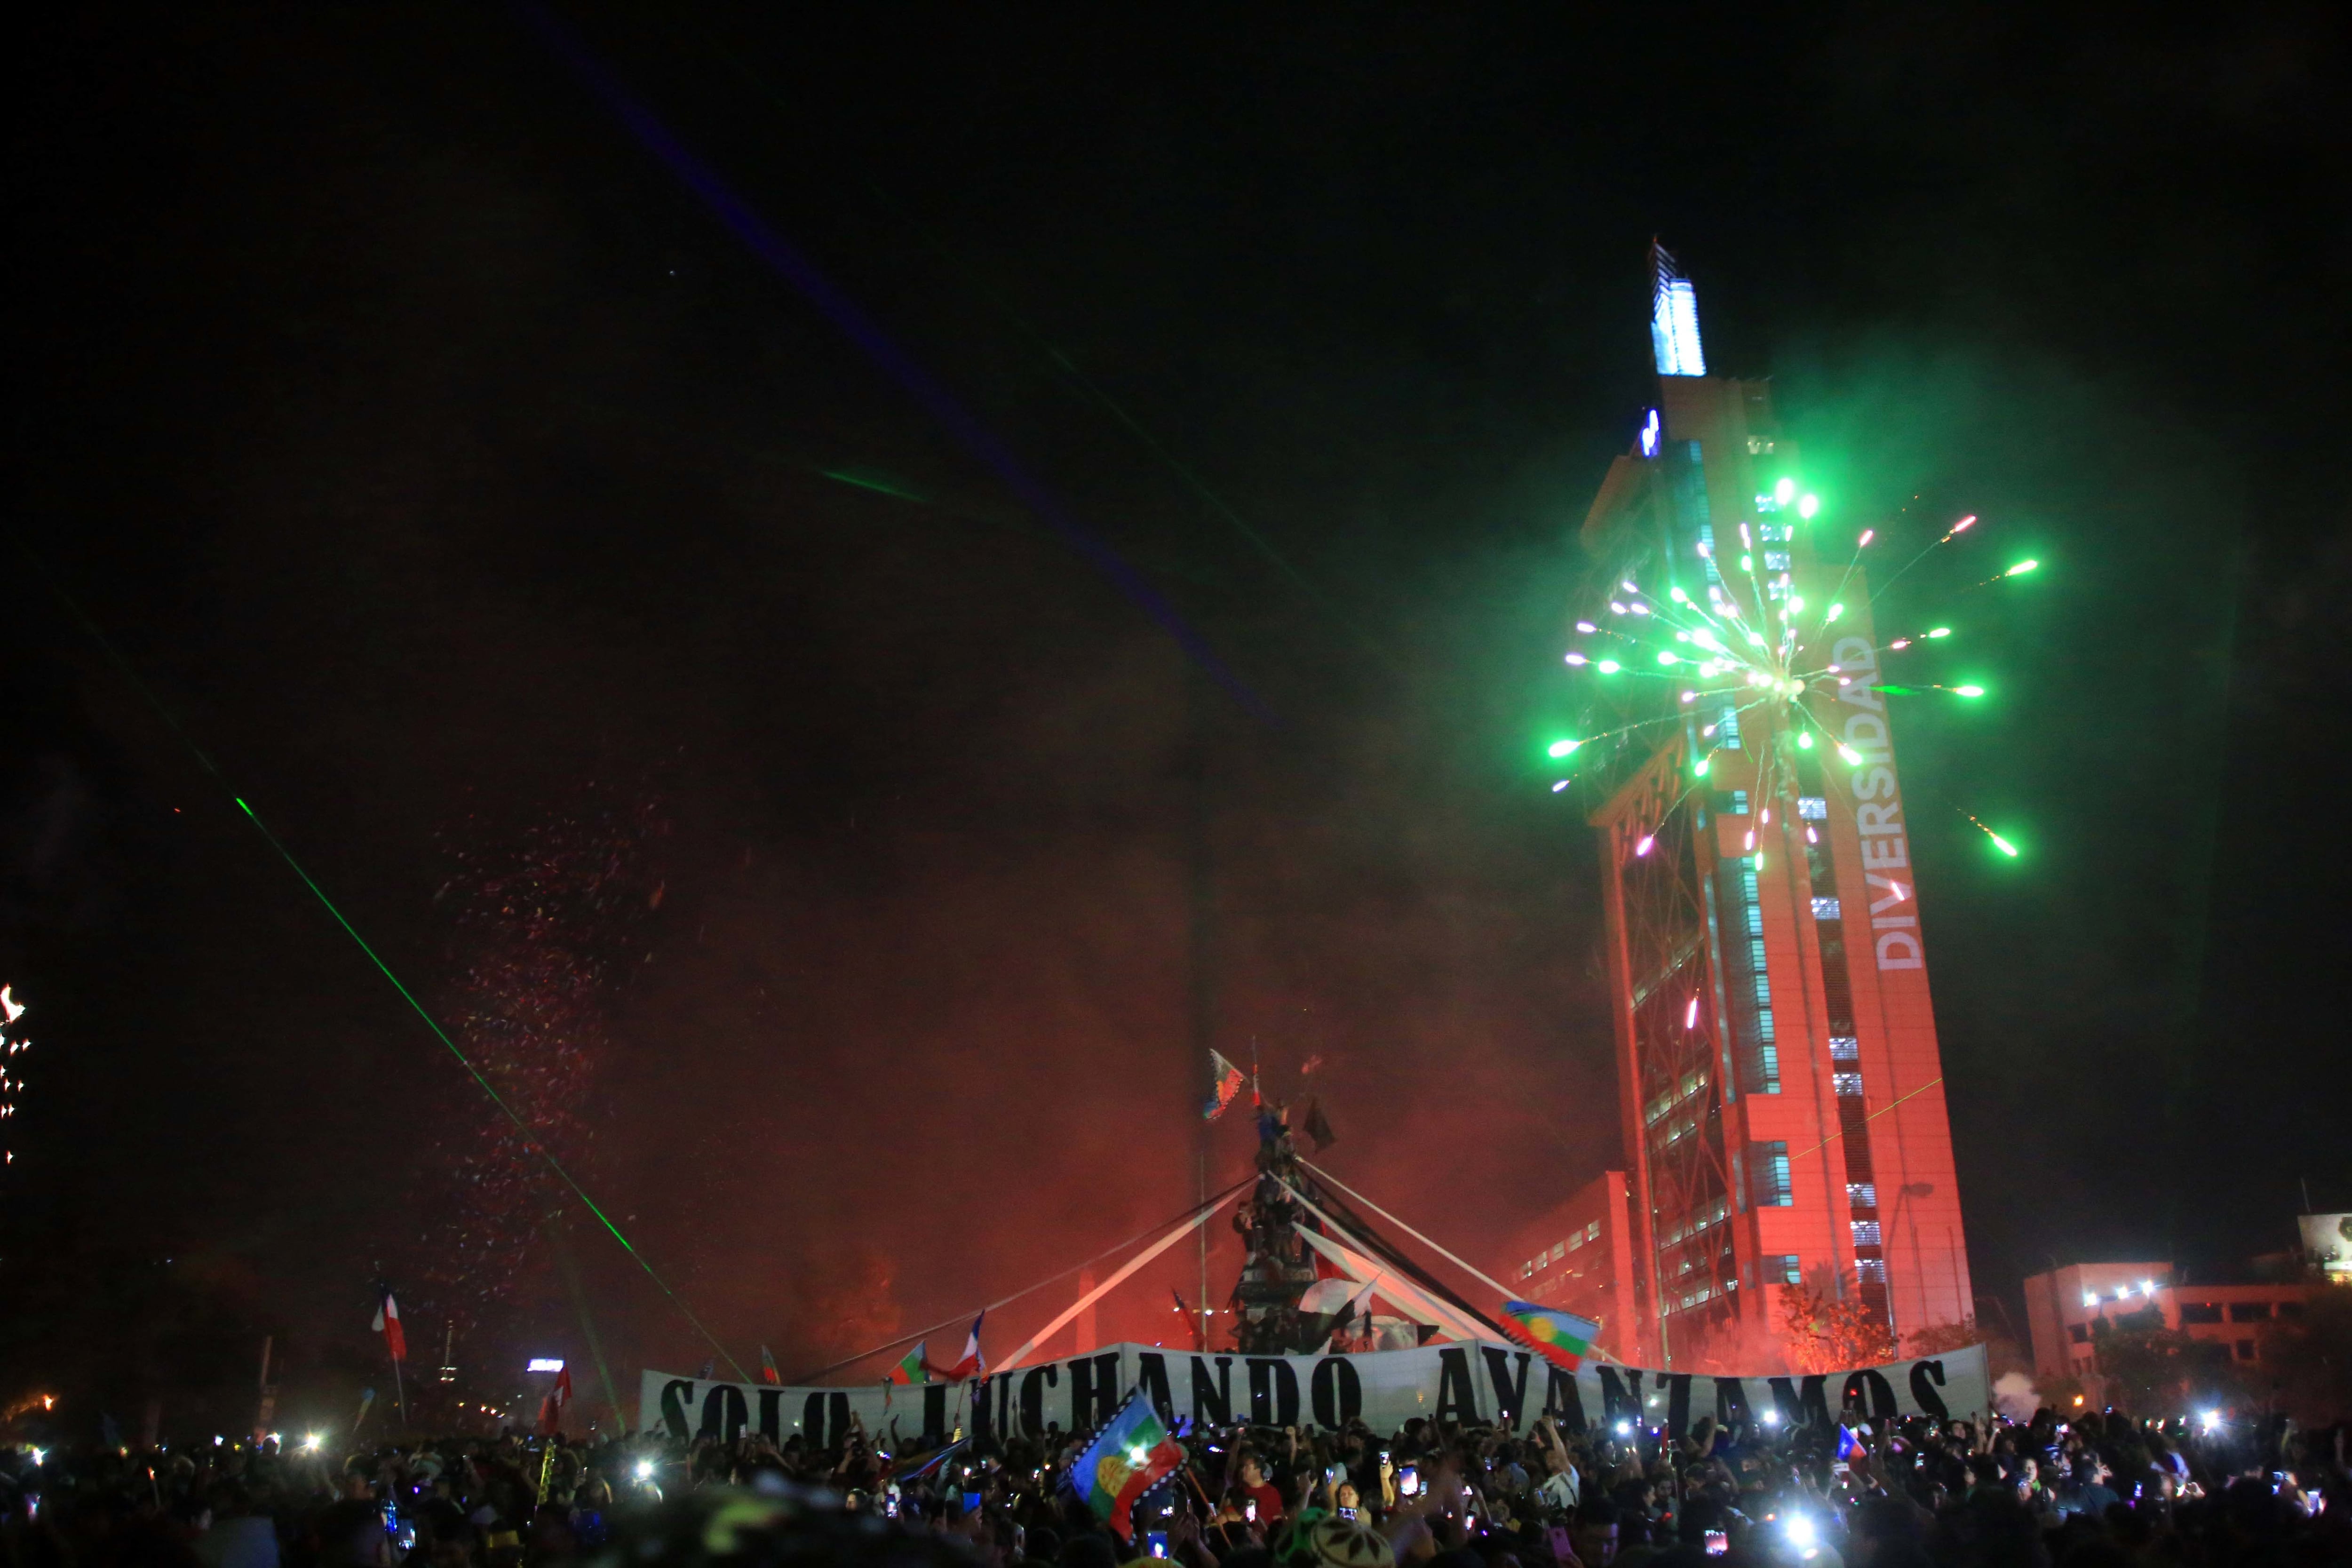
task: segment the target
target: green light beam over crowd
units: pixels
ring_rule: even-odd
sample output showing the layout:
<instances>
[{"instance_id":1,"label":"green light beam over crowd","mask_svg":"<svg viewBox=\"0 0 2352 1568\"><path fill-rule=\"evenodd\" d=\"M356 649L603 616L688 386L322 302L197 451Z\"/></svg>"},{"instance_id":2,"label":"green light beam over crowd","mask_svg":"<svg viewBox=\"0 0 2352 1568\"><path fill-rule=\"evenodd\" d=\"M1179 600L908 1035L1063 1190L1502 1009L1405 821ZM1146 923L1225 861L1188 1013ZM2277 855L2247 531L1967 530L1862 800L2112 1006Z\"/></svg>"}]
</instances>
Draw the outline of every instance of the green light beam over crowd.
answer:
<instances>
[{"instance_id":1,"label":"green light beam over crowd","mask_svg":"<svg viewBox=\"0 0 2352 1568\"><path fill-rule=\"evenodd\" d=\"M525 1142L625 1251L663 1295L746 1383L753 1381L735 1357L709 1330L517 1113L246 800L233 792L225 774L138 674L134 667L72 595L52 578L43 563L19 542L18 548L49 592L58 600L229 798L502 1114L516 1127Z\"/></svg>"}]
</instances>

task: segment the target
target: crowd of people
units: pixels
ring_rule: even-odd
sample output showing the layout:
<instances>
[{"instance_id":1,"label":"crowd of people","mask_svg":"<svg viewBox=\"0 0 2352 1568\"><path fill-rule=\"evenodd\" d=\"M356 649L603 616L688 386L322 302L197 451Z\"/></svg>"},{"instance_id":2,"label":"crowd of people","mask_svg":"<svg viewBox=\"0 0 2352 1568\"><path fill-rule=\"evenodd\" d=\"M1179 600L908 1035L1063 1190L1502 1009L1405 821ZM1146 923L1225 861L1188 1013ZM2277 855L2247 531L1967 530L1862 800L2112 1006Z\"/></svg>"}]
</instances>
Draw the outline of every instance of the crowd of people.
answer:
<instances>
[{"instance_id":1,"label":"crowd of people","mask_svg":"<svg viewBox=\"0 0 2352 1568\"><path fill-rule=\"evenodd\" d=\"M2066 1420L2044 1410L2029 1422L1909 1419L1784 1428L1700 1419L1682 1436L1633 1427L1573 1434L1543 1420L1526 1432L1410 1422L1394 1434L1239 1427L1179 1433L1186 1462L1138 1502L1123 1537L1066 1483L1087 1435L971 1443L915 1454L855 1426L837 1449L746 1434L679 1439L659 1432L592 1442L507 1436L416 1442L350 1454L257 1445L0 1452L0 1568L1102 1568L1166 1559L1191 1568L1628 1568L1636 1564L2030 1565L2352 1563L2351 1427L2304 1432L2283 1420L2187 1426L2098 1413Z\"/></svg>"}]
</instances>

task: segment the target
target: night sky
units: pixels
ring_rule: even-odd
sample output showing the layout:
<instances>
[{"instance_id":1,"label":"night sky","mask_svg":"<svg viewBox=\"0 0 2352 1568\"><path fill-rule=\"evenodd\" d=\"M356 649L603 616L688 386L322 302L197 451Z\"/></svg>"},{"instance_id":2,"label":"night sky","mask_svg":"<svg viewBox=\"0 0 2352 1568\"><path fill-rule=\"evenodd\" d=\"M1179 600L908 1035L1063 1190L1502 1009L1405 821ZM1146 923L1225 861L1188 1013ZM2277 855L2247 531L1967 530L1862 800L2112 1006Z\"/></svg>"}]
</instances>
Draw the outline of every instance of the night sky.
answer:
<instances>
[{"instance_id":1,"label":"night sky","mask_svg":"<svg viewBox=\"0 0 2352 1568\"><path fill-rule=\"evenodd\" d=\"M1198 1180L1201 998L1221 1049L1326 1099L1339 1173L1477 1258L1619 1155L1592 837L1541 757L1575 712L1559 650L1590 569L1574 531L1650 390L1645 247L1660 235L1696 280L1711 370L1766 377L1835 522L1917 545L1965 511L1985 522L1880 601L1880 626L1953 625L1936 672L1994 689L1981 707L1896 710L1974 1268L1992 1298L2054 1258L2226 1260L2291 1245L2300 1176L2321 1208L2352 1207L2340 795L2352 558L2341 480L2352 258L2341 17L2326 6L2245 8L2190 27L1948 8L1244 8L1087 15L698 5L556 12L488 6L54 11L20 50L12 156L10 558L1 966L37 1025L0 1208L16 1323L0 1333L0 1394L71 1375L121 1408L150 1383L195 1410L275 1331L301 1399L366 1376L370 1279L391 1274L432 1357L451 1311L485 1393L522 1348L585 1354L581 1323L533 1208L500 1295L433 1284L476 1213L450 1179L496 1112L231 800L241 795L428 1006L467 1006L469 878L585 823L636 823L614 898L565 928L581 1010L576 1173L740 1358L768 1342L792 1372L974 1307L1182 1210ZM583 79L592 58L879 328L1143 587L1124 591L801 289L745 246ZM562 1228L617 1376L712 1352L576 1209ZM1105 1307L1104 1333L1169 1338L1181 1251ZM98 1303L180 1325L126 1362L86 1343ZM1063 1284L992 1318L999 1354L1068 1300ZM1211 1130L1212 1180L1246 1168L1238 1118ZM1191 657L1141 600L1161 598L1213 657ZM42 571L113 639L137 683L79 626ZM2023 554L2033 581L1963 593ZM2026 846L2000 861L1963 811Z\"/></svg>"}]
</instances>

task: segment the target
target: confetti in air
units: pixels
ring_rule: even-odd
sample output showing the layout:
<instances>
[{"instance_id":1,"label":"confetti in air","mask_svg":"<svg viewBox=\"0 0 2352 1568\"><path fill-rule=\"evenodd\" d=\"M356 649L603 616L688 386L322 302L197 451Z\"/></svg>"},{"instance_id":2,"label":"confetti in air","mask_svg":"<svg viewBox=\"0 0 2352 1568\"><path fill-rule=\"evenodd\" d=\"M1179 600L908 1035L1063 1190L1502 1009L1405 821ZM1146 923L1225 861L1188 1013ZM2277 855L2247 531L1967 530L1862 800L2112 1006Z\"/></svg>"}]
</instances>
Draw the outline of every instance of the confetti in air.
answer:
<instances>
[{"instance_id":1,"label":"confetti in air","mask_svg":"<svg viewBox=\"0 0 2352 1568\"><path fill-rule=\"evenodd\" d=\"M541 1148L574 1171L593 1164L594 1127L589 1112L611 1048L607 1020L614 993L634 960L644 955L644 928L667 889L646 872L646 847L663 827L652 800L591 785L576 808L550 815L512 836L476 824L452 853L459 869L436 898L454 909L451 951L458 973L446 1015L453 1034L530 1131L468 1105L456 1119L469 1131L446 1147L440 1167L446 1188L429 1206L444 1234L427 1238L424 1278L461 1332L488 1308L506 1301L558 1195Z\"/></svg>"}]
</instances>

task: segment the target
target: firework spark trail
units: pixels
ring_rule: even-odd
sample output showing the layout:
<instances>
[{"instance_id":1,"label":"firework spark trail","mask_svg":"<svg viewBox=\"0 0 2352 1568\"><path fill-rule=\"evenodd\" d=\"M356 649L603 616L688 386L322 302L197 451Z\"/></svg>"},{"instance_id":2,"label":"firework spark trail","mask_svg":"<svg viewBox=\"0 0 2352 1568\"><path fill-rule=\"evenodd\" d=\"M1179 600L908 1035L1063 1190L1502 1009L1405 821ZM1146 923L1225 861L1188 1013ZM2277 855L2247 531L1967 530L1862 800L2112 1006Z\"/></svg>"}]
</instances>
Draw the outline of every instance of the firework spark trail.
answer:
<instances>
[{"instance_id":1,"label":"firework spark trail","mask_svg":"<svg viewBox=\"0 0 2352 1568\"><path fill-rule=\"evenodd\" d=\"M0 1133L13 1133L13 1121L20 1104L20 1095L25 1086L20 1066L21 1054L31 1047L33 1041L22 1031L21 1021L29 1009L15 998L12 985L0 984L0 1119L8 1124ZM0 1148L0 1167L14 1163L14 1147ZM0 1136L0 1143L5 1143L5 1136Z\"/></svg>"},{"instance_id":2,"label":"firework spark trail","mask_svg":"<svg viewBox=\"0 0 2352 1568\"><path fill-rule=\"evenodd\" d=\"M1586 644L1566 653L1567 666L1601 679L1661 679L1678 688L1675 707L1587 735L1554 742L1548 755L1560 761L1603 742L1685 722L1685 711L1706 700L1710 721L1696 728L1685 796L1707 775L1717 733L1760 711L1778 721L1801 752L1822 744L1851 767L1865 760L1824 727L1811 700L1833 697L1859 679L1887 696L1916 696L1934 692L1966 700L1982 698L1986 689L1976 683L1893 685L1881 681L1877 667L1849 672L1825 656L1846 606L1843 598L1877 531L1864 530L1826 604L1810 610L1794 575L1796 527L1815 518L1819 502L1783 479L1771 495L1757 497L1758 520L1738 523L1736 558L1703 541L1696 552L1709 568L1703 600L1675 583L1658 595L1629 574L1611 588L1603 609L1575 624ZM1765 748L1756 790L1759 802L1779 802L1790 783L1777 748ZM1960 519L1895 573L1896 577L1978 523L1974 514ZM1939 626L1885 643L1889 653L1948 637L1951 628ZM1962 593L2034 572L2041 563L2027 558ZM2011 841L1970 817L2004 855L2018 856ZM1751 832L1745 846L1761 868L1762 855ZM1560 776L1549 787L1557 795L1573 781Z\"/></svg>"},{"instance_id":3,"label":"firework spark trail","mask_svg":"<svg viewBox=\"0 0 2352 1568\"><path fill-rule=\"evenodd\" d=\"M1940 537L1921 550L1880 584L1872 596L1874 603L1930 552L1948 543L1979 521L1977 514L1969 514L1959 520Z\"/></svg>"},{"instance_id":4,"label":"firework spark trail","mask_svg":"<svg viewBox=\"0 0 2352 1568\"><path fill-rule=\"evenodd\" d=\"M1959 814L1977 827L2005 855L2012 858L2020 858L2020 851L2011 842L1991 828L1972 814L1961 812Z\"/></svg>"}]
</instances>

